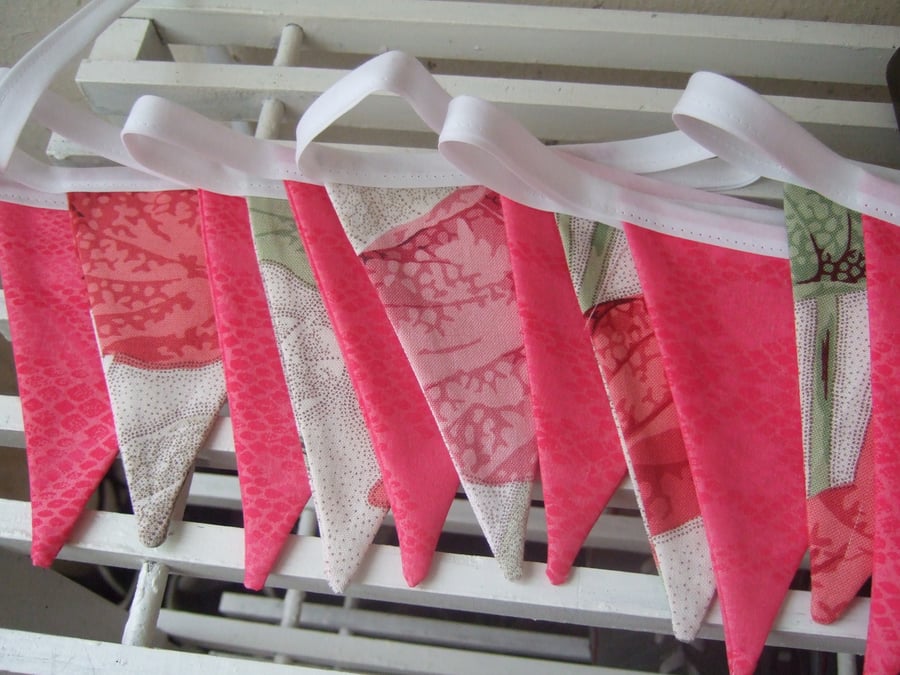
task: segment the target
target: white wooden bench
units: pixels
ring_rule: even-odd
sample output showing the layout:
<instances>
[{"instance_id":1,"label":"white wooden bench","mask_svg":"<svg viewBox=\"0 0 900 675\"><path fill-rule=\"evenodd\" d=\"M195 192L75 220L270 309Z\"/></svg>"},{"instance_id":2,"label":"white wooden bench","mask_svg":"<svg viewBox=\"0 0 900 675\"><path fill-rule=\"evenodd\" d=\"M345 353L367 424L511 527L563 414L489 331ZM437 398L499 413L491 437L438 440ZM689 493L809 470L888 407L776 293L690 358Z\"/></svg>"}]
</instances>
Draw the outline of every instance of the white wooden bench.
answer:
<instances>
[{"instance_id":1,"label":"white wooden bench","mask_svg":"<svg viewBox=\"0 0 900 675\"><path fill-rule=\"evenodd\" d=\"M121 120L139 95L162 95L224 122L255 122L266 99L276 98L285 105L285 137L311 101L353 66L386 49L402 49L423 60L451 94L467 93L498 102L547 142L596 141L636 137L673 129L670 113L690 72L710 69L744 79L839 152L854 158L900 168L897 128L883 82L884 66L900 42L900 29L894 27L427 0L144 0L104 33L78 71L77 81L94 110ZM124 661L137 670L190 669L223 672L267 672L263 664L148 649L158 630L185 643L257 658L275 660L389 672L626 672L592 666L588 635L552 635L517 627L473 627L455 620L412 618L354 606L360 599L623 630L668 633L671 628L665 595L658 577L582 565L562 587L549 586L541 563L527 562L521 582L505 582L491 559L463 553L438 553L431 576L415 590L405 587L396 546L374 545L342 607L303 601L302 592L328 593L316 536L293 536L269 581L272 589L289 589L285 598L225 593L216 617L161 608L168 574L236 582L242 578L242 531L236 527L184 521L175 523L167 543L152 551L138 545L130 515L88 511L61 558L140 570L139 586L121 647L0 630L0 654L7 664L40 671L49 660L70 656L75 670L87 670L89 660L107 670ZM768 640L771 645L838 653L841 673L855 672L854 656L865 651L868 600L860 597L843 619L826 627L809 619L809 592L791 591ZM400 99L377 94L347 116L325 141L432 147L435 139ZM240 509L229 419L223 416L211 434L190 487L188 504L229 510ZM650 553L627 480L589 537L585 548ZM0 499L0 546L26 553L30 544L29 504ZM301 67L269 66L284 25L297 24L303 32ZM16 449L24 446L18 398L0 396L0 440ZM445 531L478 537L478 527L463 498L452 509ZM78 161L80 149L56 136L47 151L58 158ZM546 541L538 493L528 530L530 542ZM721 615L714 605L700 637L722 639ZM744 188L742 194L773 197L772 186Z\"/></svg>"}]
</instances>

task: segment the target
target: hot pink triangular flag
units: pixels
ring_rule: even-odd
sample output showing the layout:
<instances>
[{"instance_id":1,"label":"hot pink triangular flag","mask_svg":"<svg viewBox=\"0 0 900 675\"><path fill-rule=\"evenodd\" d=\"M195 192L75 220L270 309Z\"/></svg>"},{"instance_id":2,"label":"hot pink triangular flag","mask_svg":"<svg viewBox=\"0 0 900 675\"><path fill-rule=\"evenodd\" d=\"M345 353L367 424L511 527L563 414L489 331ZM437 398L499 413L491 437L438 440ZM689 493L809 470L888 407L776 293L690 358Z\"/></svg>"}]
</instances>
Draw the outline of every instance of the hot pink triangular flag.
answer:
<instances>
[{"instance_id":1,"label":"hot pink triangular flag","mask_svg":"<svg viewBox=\"0 0 900 675\"><path fill-rule=\"evenodd\" d=\"M255 590L261 589L291 530L311 494L303 457L303 453L280 360L254 246L246 200L202 191L199 195L207 266L224 366L242 500L245 543L245 586Z\"/></svg>"},{"instance_id":2,"label":"hot pink triangular flag","mask_svg":"<svg viewBox=\"0 0 900 675\"><path fill-rule=\"evenodd\" d=\"M105 361L105 374L140 541L146 546L159 546L165 539L176 500L225 398L224 376L203 252L196 191L180 190L148 193L74 193L69 195L71 219L100 349Z\"/></svg>"},{"instance_id":3,"label":"hot pink triangular flag","mask_svg":"<svg viewBox=\"0 0 900 675\"><path fill-rule=\"evenodd\" d=\"M84 507L118 453L112 414L91 320L86 290L75 250L68 212L0 202L0 261L25 431L32 516L32 559L35 565L49 567L68 537Z\"/></svg>"},{"instance_id":4,"label":"hot pink triangular flag","mask_svg":"<svg viewBox=\"0 0 900 675\"><path fill-rule=\"evenodd\" d=\"M522 323L540 460L540 470L548 535L547 575L553 583L563 583L588 534L626 473L626 466L608 398L597 366L585 321L574 293L565 254L553 214L533 209L501 197L518 309Z\"/></svg>"},{"instance_id":5,"label":"hot pink triangular flag","mask_svg":"<svg viewBox=\"0 0 900 675\"><path fill-rule=\"evenodd\" d=\"M379 461L399 540L404 575L409 586L415 586L426 576L449 508L456 494L459 481L443 440L377 293L345 234L324 188L319 186L288 182L286 188L313 272L336 333L349 373L360 401Z\"/></svg>"},{"instance_id":6,"label":"hot pink triangular flag","mask_svg":"<svg viewBox=\"0 0 900 675\"><path fill-rule=\"evenodd\" d=\"M865 659L865 673L873 675L888 675L900 672L900 443L897 435L900 428L900 287L900 226L862 215L867 259L872 382L875 507L875 527L872 584L868 638Z\"/></svg>"},{"instance_id":7,"label":"hot pink triangular flag","mask_svg":"<svg viewBox=\"0 0 900 675\"><path fill-rule=\"evenodd\" d=\"M689 241L626 224L625 227L669 378L708 535L721 605L730 670L736 675L752 673L790 583L807 546L803 460L790 272L787 261Z\"/></svg>"}]
</instances>

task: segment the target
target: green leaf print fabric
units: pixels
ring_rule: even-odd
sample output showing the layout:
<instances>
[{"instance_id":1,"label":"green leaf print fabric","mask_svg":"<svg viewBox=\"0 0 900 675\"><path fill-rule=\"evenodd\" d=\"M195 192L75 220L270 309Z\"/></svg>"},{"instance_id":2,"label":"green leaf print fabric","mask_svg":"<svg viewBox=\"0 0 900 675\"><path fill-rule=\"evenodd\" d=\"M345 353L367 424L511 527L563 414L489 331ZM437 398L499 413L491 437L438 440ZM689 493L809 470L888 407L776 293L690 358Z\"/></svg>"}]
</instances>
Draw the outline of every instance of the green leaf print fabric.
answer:
<instances>
[{"instance_id":1,"label":"green leaf print fabric","mask_svg":"<svg viewBox=\"0 0 900 675\"><path fill-rule=\"evenodd\" d=\"M812 617L818 622L829 623L839 618L871 573L874 514L873 487L873 451L870 435L872 399L865 255L860 214L849 210L806 188L786 185L784 196L786 222L789 236L794 297L807 494L807 513L812 582Z\"/></svg>"}]
</instances>

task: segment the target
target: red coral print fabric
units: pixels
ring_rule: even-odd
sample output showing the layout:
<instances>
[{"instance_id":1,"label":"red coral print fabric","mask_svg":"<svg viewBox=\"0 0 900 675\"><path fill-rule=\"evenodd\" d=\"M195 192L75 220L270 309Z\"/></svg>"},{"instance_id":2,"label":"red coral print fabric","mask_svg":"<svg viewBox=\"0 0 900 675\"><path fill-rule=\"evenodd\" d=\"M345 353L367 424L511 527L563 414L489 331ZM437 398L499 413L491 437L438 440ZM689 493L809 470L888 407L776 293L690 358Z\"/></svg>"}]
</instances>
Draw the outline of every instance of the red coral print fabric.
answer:
<instances>
[{"instance_id":1,"label":"red coral print fabric","mask_svg":"<svg viewBox=\"0 0 900 675\"><path fill-rule=\"evenodd\" d=\"M165 540L173 510L195 458L224 401L226 392L200 229L197 196L192 190L151 193L74 193L69 195L71 221L102 355L109 356L105 371L121 454L141 543L149 547L158 546Z\"/></svg>"},{"instance_id":2,"label":"red coral print fabric","mask_svg":"<svg viewBox=\"0 0 900 675\"><path fill-rule=\"evenodd\" d=\"M538 446L548 539L547 575L554 584L564 581L586 537L626 473L626 467L608 398L594 358L590 337L573 291L565 254L553 214L535 210L501 197L519 314L522 324Z\"/></svg>"},{"instance_id":3,"label":"red coral print fabric","mask_svg":"<svg viewBox=\"0 0 900 675\"><path fill-rule=\"evenodd\" d=\"M261 589L298 517L311 495L300 441L282 368L253 242L246 200L200 191L203 237L217 328L223 359L242 500L245 543L245 586L255 590Z\"/></svg>"},{"instance_id":4,"label":"red coral print fabric","mask_svg":"<svg viewBox=\"0 0 900 675\"><path fill-rule=\"evenodd\" d=\"M110 404L93 330L87 297L72 239L68 212L34 208L0 202L0 263L25 429L32 518L32 559L35 565L49 567L69 536L86 503L109 468L118 451Z\"/></svg>"},{"instance_id":5,"label":"red coral print fabric","mask_svg":"<svg viewBox=\"0 0 900 675\"><path fill-rule=\"evenodd\" d=\"M463 479L488 486L530 480L534 477L537 455L531 412L524 348L516 312L514 291L498 195L482 188L464 188L454 192L420 220L407 224L402 231L414 233L390 248L378 248L378 243L361 256L399 335L414 352L416 369Z\"/></svg>"},{"instance_id":6,"label":"red coral print fabric","mask_svg":"<svg viewBox=\"0 0 900 675\"><path fill-rule=\"evenodd\" d=\"M643 297L601 304L589 312L592 339L599 364L606 374L608 385L620 422L625 443L629 446L634 474L639 488L650 534L654 536L673 530L701 514L674 405L664 372L662 358Z\"/></svg>"},{"instance_id":7,"label":"red coral print fabric","mask_svg":"<svg viewBox=\"0 0 900 675\"><path fill-rule=\"evenodd\" d=\"M874 449L875 521L872 587L865 671L866 675L887 675L900 672L900 443L896 437L900 428L900 227L863 215L867 265L872 366L872 397L873 401L872 442Z\"/></svg>"},{"instance_id":8,"label":"red coral print fabric","mask_svg":"<svg viewBox=\"0 0 900 675\"><path fill-rule=\"evenodd\" d=\"M873 489L874 449L871 426L869 427L858 460L854 482L844 486L830 488L819 493L807 502L809 524L810 564L812 583L812 601L811 614L818 623L831 623L838 619L872 573L872 555L874 532L873 514L875 509Z\"/></svg>"},{"instance_id":9,"label":"red coral print fabric","mask_svg":"<svg viewBox=\"0 0 900 675\"><path fill-rule=\"evenodd\" d=\"M154 193L71 194L70 198L77 241L99 341L104 354L113 354L146 367L168 368L183 365L196 366L211 363L220 356L199 228L197 195L195 191L170 191ZM192 231L197 236L184 236Z\"/></svg>"},{"instance_id":10,"label":"red coral print fabric","mask_svg":"<svg viewBox=\"0 0 900 675\"><path fill-rule=\"evenodd\" d=\"M447 513L456 494L459 480L435 421L376 291L344 232L325 189L319 186L287 182L286 187L303 242L373 440L383 479L370 493L369 501L374 505L392 509L398 533L404 577L410 586L415 586L427 575Z\"/></svg>"},{"instance_id":11,"label":"red coral print fabric","mask_svg":"<svg viewBox=\"0 0 900 675\"><path fill-rule=\"evenodd\" d=\"M803 453L793 321L793 303L788 262L674 238L626 224L626 230L671 386L707 531L721 604L730 670L736 675L752 674L771 626L807 545Z\"/></svg>"}]
</instances>

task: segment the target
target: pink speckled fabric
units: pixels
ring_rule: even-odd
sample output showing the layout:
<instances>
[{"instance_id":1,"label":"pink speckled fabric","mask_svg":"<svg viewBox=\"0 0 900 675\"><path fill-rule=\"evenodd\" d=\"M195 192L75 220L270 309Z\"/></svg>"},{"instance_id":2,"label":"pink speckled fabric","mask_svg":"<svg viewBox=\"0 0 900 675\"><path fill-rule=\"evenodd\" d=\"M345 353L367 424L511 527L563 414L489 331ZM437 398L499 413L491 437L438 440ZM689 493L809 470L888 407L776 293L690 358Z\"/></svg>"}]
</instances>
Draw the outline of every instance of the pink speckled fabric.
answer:
<instances>
[{"instance_id":1,"label":"pink speckled fabric","mask_svg":"<svg viewBox=\"0 0 900 675\"><path fill-rule=\"evenodd\" d=\"M255 590L261 589L298 517L311 495L300 441L280 360L253 242L246 200L200 191L202 231L219 341L222 352L241 491L245 544L245 586Z\"/></svg>"},{"instance_id":2,"label":"pink speckled fabric","mask_svg":"<svg viewBox=\"0 0 900 675\"><path fill-rule=\"evenodd\" d=\"M807 545L803 457L790 273L787 261L697 243L626 225L626 231L670 382L707 531L723 617L729 665L734 675L752 674L769 631Z\"/></svg>"},{"instance_id":3,"label":"pink speckled fabric","mask_svg":"<svg viewBox=\"0 0 900 675\"><path fill-rule=\"evenodd\" d=\"M900 443L896 437L900 428L900 286L900 228L896 225L863 215L863 223L867 261L872 379L874 464L875 478L875 533L869 629L864 672L868 675L891 675L900 672Z\"/></svg>"},{"instance_id":4,"label":"pink speckled fabric","mask_svg":"<svg viewBox=\"0 0 900 675\"><path fill-rule=\"evenodd\" d=\"M553 214L533 209L501 197L519 314L522 324L537 438L548 538L547 575L554 584L564 581L586 537L626 473L626 467L608 398L593 353L590 334L574 293L565 254Z\"/></svg>"},{"instance_id":5,"label":"pink speckled fabric","mask_svg":"<svg viewBox=\"0 0 900 675\"><path fill-rule=\"evenodd\" d=\"M32 517L32 559L35 565L49 567L69 536L83 508L119 452L110 404L91 319L88 298L73 240L69 213L0 202L0 264L11 333L25 432Z\"/></svg>"}]
</instances>

